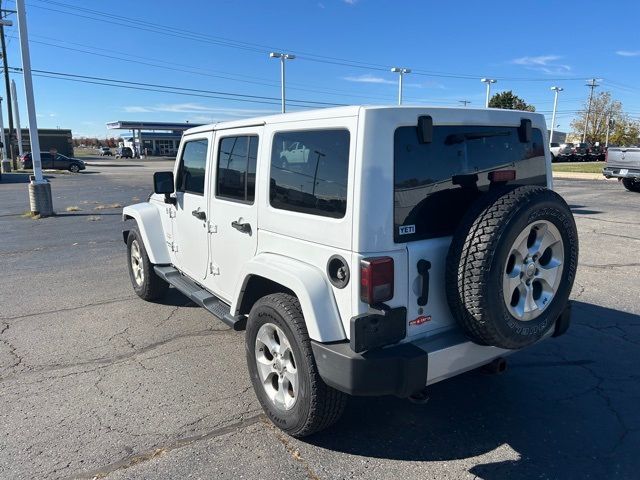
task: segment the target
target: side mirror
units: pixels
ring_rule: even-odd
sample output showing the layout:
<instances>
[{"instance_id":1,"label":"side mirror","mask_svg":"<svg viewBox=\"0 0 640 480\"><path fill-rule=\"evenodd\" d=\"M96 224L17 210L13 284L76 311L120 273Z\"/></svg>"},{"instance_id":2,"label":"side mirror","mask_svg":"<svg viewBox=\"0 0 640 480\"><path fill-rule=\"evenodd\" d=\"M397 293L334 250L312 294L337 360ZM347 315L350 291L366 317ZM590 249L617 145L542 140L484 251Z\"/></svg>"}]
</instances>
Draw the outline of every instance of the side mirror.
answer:
<instances>
[{"instance_id":1,"label":"side mirror","mask_svg":"<svg viewBox=\"0 0 640 480\"><path fill-rule=\"evenodd\" d=\"M165 194L165 203L175 204L175 198L169 196L175 191L174 180L173 172L169 171L167 172L155 172L153 177L154 185L154 193L159 194Z\"/></svg>"}]
</instances>

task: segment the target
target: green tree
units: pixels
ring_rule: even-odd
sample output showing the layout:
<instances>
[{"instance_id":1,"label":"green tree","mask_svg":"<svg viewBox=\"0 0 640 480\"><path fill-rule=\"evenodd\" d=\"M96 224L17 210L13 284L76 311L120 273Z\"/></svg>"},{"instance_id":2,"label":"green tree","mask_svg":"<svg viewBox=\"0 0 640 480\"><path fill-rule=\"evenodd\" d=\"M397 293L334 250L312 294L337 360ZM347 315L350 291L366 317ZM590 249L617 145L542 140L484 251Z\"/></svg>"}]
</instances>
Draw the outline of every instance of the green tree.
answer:
<instances>
[{"instance_id":1,"label":"green tree","mask_svg":"<svg viewBox=\"0 0 640 480\"><path fill-rule=\"evenodd\" d=\"M535 111L535 107L526 103L526 102L511 91L506 91L493 95L489 102L489 107L494 108L517 110L531 111L531 112Z\"/></svg>"},{"instance_id":2,"label":"green tree","mask_svg":"<svg viewBox=\"0 0 640 480\"><path fill-rule=\"evenodd\" d=\"M630 145L637 144L640 131L640 126L637 121L633 121L624 111L621 102L613 99L611 93L603 90L593 97L587 126L586 141L590 143L599 142L603 145L606 140L607 122L610 122L609 145ZM572 137L582 140L587 116L588 104L588 99L571 123Z\"/></svg>"}]
</instances>

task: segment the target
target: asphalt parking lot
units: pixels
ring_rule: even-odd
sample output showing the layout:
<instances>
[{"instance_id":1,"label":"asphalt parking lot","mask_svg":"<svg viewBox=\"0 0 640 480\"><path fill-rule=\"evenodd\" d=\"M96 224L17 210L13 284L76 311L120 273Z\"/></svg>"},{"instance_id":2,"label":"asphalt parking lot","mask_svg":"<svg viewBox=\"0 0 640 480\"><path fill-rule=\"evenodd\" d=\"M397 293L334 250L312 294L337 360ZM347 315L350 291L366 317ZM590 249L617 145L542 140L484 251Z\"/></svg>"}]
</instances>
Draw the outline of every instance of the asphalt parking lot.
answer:
<instances>
[{"instance_id":1,"label":"asphalt parking lot","mask_svg":"<svg viewBox=\"0 0 640 480\"><path fill-rule=\"evenodd\" d=\"M120 216L121 206L146 199L151 187L151 171L171 168L171 161L91 161L86 173L75 175L52 174L51 180L57 217L33 220L20 215L28 209L26 174L4 175L0 187L0 479L55 478L248 478L492 479L563 479L638 478L640 465L640 305L638 301L640 234L640 194L630 193L613 181L556 180L556 187L573 208L580 234L580 265L573 293L574 321L567 334L511 356L507 373L494 377L472 372L433 386L427 404L418 405L394 398L352 398L340 424L303 442L283 435L266 421L252 391L245 365L243 338L172 290L162 304L143 303L132 291L126 268Z\"/></svg>"}]
</instances>

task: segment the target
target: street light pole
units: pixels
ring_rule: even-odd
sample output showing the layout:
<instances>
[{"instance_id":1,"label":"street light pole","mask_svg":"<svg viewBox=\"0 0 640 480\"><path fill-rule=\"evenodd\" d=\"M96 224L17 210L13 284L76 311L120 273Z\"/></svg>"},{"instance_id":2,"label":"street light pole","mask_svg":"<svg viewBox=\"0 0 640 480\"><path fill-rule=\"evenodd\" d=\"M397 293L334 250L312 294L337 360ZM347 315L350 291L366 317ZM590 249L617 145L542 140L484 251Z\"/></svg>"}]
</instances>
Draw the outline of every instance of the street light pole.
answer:
<instances>
[{"instance_id":1,"label":"street light pole","mask_svg":"<svg viewBox=\"0 0 640 480\"><path fill-rule=\"evenodd\" d=\"M276 52L272 52L269 54L270 58L276 58L280 59L281 71L281 112L285 113L286 109L285 94L285 60L292 60L296 58L295 55L283 53Z\"/></svg>"},{"instance_id":2,"label":"street light pole","mask_svg":"<svg viewBox=\"0 0 640 480\"><path fill-rule=\"evenodd\" d=\"M554 86L550 88L552 89L550 90L554 91L554 101L552 118L552 122L550 134L550 138L549 142L552 143L553 141L553 137L555 124L557 107L558 97L559 92L563 91L563 88L556 86Z\"/></svg>"},{"instance_id":3,"label":"street light pole","mask_svg":"<svg viewBox=\"0 0 640 480\"><path fill-rule=\"evenodd\" d=\"M392 69L391 67L391 72L397 73L399 74L398 95L398 105L402 105L403 93L403 76L406 74L411 73L411 69L400 67L393 67Z\"/></svg>"},{"instance_id":4,"label":"street light pole","mask_svg":"<svg viewBox=\"0 0 640 480\"><path fill-rule=\"evenodd\" d=\"M497 80L488 78L483 78L482 77L481 82L486 84L486 95L485 108L489 108L490 94L491 84L497 83Z\"/></svg>"},{"instance_id":5,"label":"street light pole","mask_svg":"<svg viewBox=\"0 0 640 480\"><path fill-rule=\"evenodd\" d=\"M25 9L24 0L16 0L16 4L24 84L28 117L32 160L34 174L31 178L29 189L31 212L43 216L53 215L53 205L50 184L43 178L40 151L32 77Z\"/></svg>"}]
</instances>

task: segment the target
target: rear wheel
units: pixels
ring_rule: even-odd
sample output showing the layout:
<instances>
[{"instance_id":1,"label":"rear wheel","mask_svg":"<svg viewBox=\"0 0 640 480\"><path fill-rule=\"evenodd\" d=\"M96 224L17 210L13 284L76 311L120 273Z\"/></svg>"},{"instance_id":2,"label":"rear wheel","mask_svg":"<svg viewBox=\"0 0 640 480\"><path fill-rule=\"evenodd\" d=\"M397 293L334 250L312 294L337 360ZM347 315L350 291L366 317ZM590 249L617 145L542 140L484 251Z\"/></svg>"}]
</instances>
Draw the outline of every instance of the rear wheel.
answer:
<instances>
[{"instance_id":1,"label":"rear wheel","mask_svg":"<svg viewBox=\"0 0 640 480\"><path fill-rule=\"evenodd\" d=\"M526 186L507 191L489 193L466 215L454 236L448 255L446 276L448 301L451 309L465 333L477 343L509 349L522 348L540 339L552 328L565 307L575 278L578 254L578 240L574 219L568 206L558 194L543 187Z\"/></svg>"},{"instance_id":2,"label":"rear wheel","mask_svg":"<svg viewBox=\"0 0 640 480\"><path fill-rule=\"evenodd\" d=\"M159 277L155 272L147 254L145 247L137 227L133 227L129 232L127 240L128 268L131 281L134 290L139 297L145 300L150 301L156 300L164 295L169 287L168 283Z\"/></svg>"},{"instance_id":3,"label":"rear wheel","mask_svg":"<svg viewBox=\"0 0 640 480\"><path fill-rule=\"evenodd\" d=\"M625 188L629 191L635 192L639 192L640 194L640 181L630 178L624 178L623 177L622 182Z\"/></svg>"},{"instance_id":4,"label":"rear wheel","mask_svg":"<svg viewBox=\"0 0 640 480\"><path fill-rule=\"evenodd\" d=\"M305 437L330 426L340 418L346 403L346 395L326 385L318 373L304 319L297 298L282 292L262 297L252 308L248 319L245 339L248 368L255 393L266 414L275 425L290 435L297 437Z\"/></svg>"}]
</instances>

